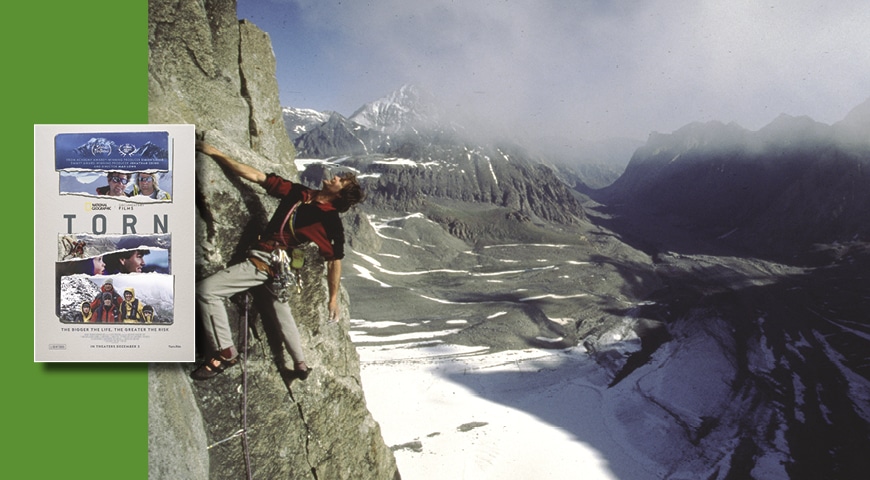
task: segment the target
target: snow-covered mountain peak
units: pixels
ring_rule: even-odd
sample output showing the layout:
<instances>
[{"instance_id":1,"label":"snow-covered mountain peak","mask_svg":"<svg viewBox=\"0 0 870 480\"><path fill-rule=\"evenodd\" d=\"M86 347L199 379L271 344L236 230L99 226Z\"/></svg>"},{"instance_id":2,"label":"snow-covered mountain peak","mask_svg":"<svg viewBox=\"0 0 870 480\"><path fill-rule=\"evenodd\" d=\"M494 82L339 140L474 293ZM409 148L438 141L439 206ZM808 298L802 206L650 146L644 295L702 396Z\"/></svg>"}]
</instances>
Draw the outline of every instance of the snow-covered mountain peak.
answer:
<instances>
[{"instance_id":1,"label":"snow-covered mountain peak","mask_svg":"<svg viewBox=\"0 0 870 480\"><path fill-rule=\"evenodd\" d=\"M324 112L306 108L283 107L282 112L288 134L292 140L300 136L314 128L327 122L333 113L328 111Z\"/></svg>"},{"instance_id":2,"label":"snow-covered mountain peak","mask_svg":"<svg viewBox=\"0 0 870 480\"><path fill-rule=\"evenodd\" d=\"M368 128L387 133L393 133L409 129L417 129L421 127L436 128L445 122L444 116L433 94L415 85L404 85L395 91L379 99L364 105L351 115L350 120Z\"/></svg>"}]
</instances>

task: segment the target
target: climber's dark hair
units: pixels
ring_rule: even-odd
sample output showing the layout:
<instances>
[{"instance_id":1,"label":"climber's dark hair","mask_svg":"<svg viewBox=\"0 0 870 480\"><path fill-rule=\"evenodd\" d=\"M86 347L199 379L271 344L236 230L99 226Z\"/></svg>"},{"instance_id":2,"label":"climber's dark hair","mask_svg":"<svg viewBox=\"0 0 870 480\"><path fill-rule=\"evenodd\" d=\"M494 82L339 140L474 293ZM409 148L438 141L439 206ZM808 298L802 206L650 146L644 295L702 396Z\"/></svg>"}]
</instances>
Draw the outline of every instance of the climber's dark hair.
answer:
<instances>
[{"instance_id":1,"label":"climber's dark hair","mask_svg":"<svg viewBox=\"0 0 870 480\"><path fill-rule=\"evenodd\" d=\"M365 194L355 174L348 172L340 175L343 180L347 181L347 184L343 187L339 193L339 197L333 200L332 204L338 212L342 213L346 212L355 205L362 202L365 198Z\"/></svg>"}]
</instances>

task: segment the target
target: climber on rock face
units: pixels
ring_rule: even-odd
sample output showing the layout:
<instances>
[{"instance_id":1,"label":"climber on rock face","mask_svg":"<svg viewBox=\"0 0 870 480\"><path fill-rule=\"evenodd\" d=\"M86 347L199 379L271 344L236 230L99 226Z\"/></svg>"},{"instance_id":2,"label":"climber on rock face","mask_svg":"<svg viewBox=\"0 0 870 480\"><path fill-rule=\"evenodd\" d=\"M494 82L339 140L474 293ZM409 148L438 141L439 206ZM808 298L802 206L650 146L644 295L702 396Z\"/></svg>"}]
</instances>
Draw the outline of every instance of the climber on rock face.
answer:
<instances>
[{"instance_id":1,"label":"climber on rock face","mask_svg":"<svg viewBox=\"0 0 870 480\"><path fill-rule=\"evenodd\" d=\"M198 141L196 146L197 150L211 157L235 175L262 186L268 194L281 199L280 203L259 239L248 251L247 260L221 270L197 283L196 296L201 321L209 344L213 351L206 361L191 373L192 378L199 380L211 378L238 362L238 352L234 344L225 307L223 301L235 294L265 285L270 294L258 307L263 315L277 322L285 345L294 361L293 377L306 379L311 370L306 363L298 330L287 301L286 288L301 257L294 254L294 247L314 241L326 262L329 295L328 306L330 320L337 320L339 315L338 295L340 286L341 260L344 256L344 229L339 215L363 200L364 194L354 174L347 174L324 179L321 190L311 189L273 174L267 174L254 167L238 162L211 145Z\"/></svg>"}]
</instances>

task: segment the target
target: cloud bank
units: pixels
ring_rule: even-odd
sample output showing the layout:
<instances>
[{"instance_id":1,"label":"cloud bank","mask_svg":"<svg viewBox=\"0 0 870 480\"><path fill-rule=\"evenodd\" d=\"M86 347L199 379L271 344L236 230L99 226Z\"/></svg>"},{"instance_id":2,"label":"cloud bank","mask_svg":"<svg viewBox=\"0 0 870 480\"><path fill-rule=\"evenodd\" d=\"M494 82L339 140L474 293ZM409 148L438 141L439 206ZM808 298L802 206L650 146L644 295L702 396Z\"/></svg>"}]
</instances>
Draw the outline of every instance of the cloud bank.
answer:
<instances>
[{"instance_id":1,"label":"cloud bank","mask_svg":"<svg viewBox=\"0 0 870 480\"><path fill-rule=\"evenodd\" d=\"M531 136L553 133L582 141L616 135L644 139L651 131L670 132L692 121L732 121L751 129L760 128L780 114L803 115L832 124L870 96L870 47L865 27L870 24L870 2L855 0L832 2L773 0L758 2L753 0L680 2L673 0L622 2L590 1L477 1L473 2L376 0L369 2L262 0L239 0L239 14L270 34L278 63L282 105L336 111L345 115L409 82L423 86L461 114L473 114L492 127L526 131Z\"/></svg>"}]
</instances>

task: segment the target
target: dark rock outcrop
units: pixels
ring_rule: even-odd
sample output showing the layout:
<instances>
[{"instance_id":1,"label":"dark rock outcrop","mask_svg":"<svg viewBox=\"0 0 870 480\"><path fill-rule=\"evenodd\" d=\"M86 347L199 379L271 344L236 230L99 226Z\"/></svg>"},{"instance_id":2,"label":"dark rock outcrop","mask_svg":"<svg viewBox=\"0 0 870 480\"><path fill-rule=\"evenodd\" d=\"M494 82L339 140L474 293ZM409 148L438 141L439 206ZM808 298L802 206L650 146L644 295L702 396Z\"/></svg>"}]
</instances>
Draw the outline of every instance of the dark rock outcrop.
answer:
<instances>
[{"instance_id":1,"label":"dark rock outcrop","mask_svg":"<svg viewBox=\"0 0 870 480\"><path fill-rule=\"evenodd\" d=\"M336 323L327 322L325 267L315 250L308 250L304 278L308 281L301 295L294 296L292 304L309 362L315 370L305 382L294 381L287 387L280 371L286 361L270 324L260 322L255 310L242 308L248 299L239 297L229 305L230 318L247 319L248 330L242 321L233 326L241 347L246 336L250 345L244 366L233 367L209 382L195 383L186 376L192 365L153 365L149 377L149 452L150 478L244 478L248 472L256 478L356 478L391 479L399 477L394 457L383 441L379 427L367 410L360 380L359 360L349 336L348 297L341 291L342 318ZM238 21L234 1L178 2L154 0L149 3L149 64L150 122L155 123L194 123L207 140L233 157L262 170L295 179L294 150L285 130L275 77L275 62L268 36L249 22ZM197 277L205 276L240 258L277 204L258 187L227 174L209 157L197 154ZM247 434L234 437L245 426Z\"/></svg>"}]
</instances>

